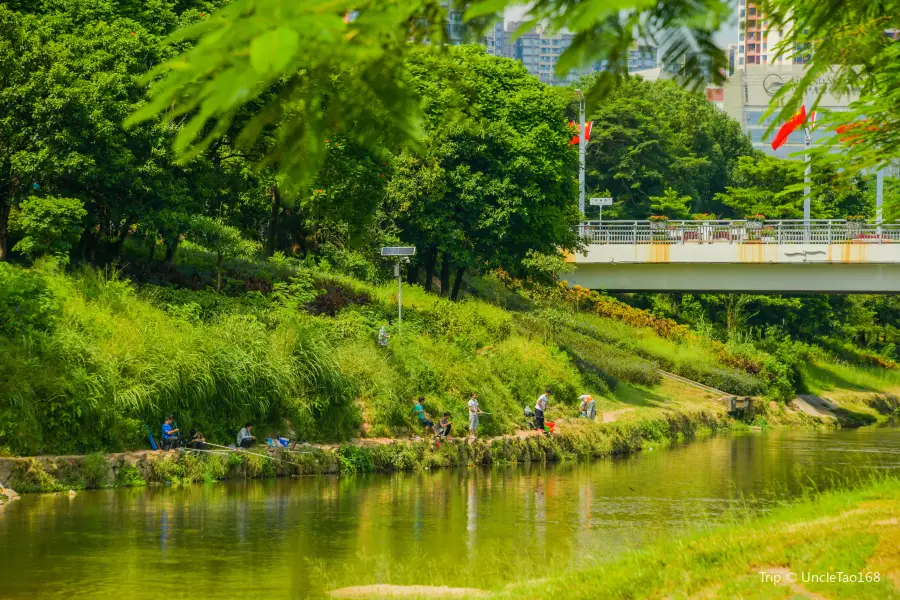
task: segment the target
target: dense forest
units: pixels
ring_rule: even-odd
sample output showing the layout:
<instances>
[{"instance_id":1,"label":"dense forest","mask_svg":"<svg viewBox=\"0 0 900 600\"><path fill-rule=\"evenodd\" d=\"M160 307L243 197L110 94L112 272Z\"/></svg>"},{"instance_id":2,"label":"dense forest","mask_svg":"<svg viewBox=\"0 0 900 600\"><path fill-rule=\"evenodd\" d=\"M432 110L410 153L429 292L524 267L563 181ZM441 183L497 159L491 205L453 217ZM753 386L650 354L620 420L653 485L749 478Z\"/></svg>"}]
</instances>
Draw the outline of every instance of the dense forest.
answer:
<instances>
[{"instance_id":1,"label":"dense forest","mask_svg":"<svg viewBox=\"0 0 900 600\"><path fill-rule=\"evenodd\" d=\"M387 435L407 418L403 403L410 393L435 393L443 407L482 380L514 415L516 404L552 375L570 397L587 384L601 394L621 380L652 385L651 361L677 370L678 361L651 354L621 354L608 333L592 335L576 322L543 332L525 313L566 305L554 281L564 268L559 251L577 251L577 155L568 123L578 112L573 90L544 86L515 61L490 56L477 46L413 47L393 68L422 120L408 124L381 111L344 111L359 84L354 70L269 78L256 99L231 112L227 125L191 118L174 103L170 113L135 121L132 117L160 99L146 94L159 66L193 47L191 37L162 42L184 27L203 27L228 1L11 0L0 4L0 362L0 445L24 452L46 449L50 439L71 438L71 450L127 445L142 436L141 425L166 408L225 432L238 415L291 420L297 431L314 440L354 435L363 421ZM741 128L702 97L671 82L628 78L590 112L594 129L587 153L587 189L616 199L606 218L729 218L761 213L775 219L802 216L802 195L784 189L803 181L802 164L755 153ZM682 326L725 347L697 377L738 391L784 398L801 388L799 365L810 352L856 364L896 366L900 302L884 296L635 295L607 302ZM420 313L409 316L416 343L395 351L393 371L377 372L381 359L365 340L394 313L388 287L392 266L376 254L380 245L415 245L419 251L405 270L406 281L419 287ZM832 169L815 172L829 187L813 200L813 218L873 217L873 180ZM329 86L315 123L295 127L291 105L273 115L269 101L305 86ZM466 391L423 357L462 358L490 347L498 352L491 367L465 373ZM510 416L490 426L498 433L515 427ZM488 300L477 305L452 305L468 295ZM888 181L887 203L897 202L897 182ZM285 136L295 136L292 153L279 152ZM89 419L86 437L72 436ZM495 305L523 313L514 319ZM401 133L415 126L416 142ZM584 353L606 357L595 365ZM260 62L261 74L276 68Z\"/></svg>"}]
</instances>

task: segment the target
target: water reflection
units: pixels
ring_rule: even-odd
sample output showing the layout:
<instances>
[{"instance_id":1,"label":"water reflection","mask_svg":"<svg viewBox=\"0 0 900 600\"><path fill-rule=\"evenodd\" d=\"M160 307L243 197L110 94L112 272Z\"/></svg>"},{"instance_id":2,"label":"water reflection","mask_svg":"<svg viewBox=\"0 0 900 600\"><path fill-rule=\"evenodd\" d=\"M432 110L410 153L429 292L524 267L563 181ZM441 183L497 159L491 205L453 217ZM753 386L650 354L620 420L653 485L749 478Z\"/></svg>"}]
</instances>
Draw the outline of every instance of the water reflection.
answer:
<instances>
[{"instance_id":1,"label":"water reflection","mask_svg":"<svg viewBox=\"0 0 900 600\"><path fill-rule=\"evenodd\" d=\"M82 493L75 497L27 496L0 515L0 578L3 597L65 595L73 598L105 596L156 597L161 581L173 581L192 596L214 598L248 594L275 598L315 596L336 586L384 582L487 586L525 577L536 577L593 559L609 559L621 551L681 528L720 523L731 514L762 511L813 486L823 490L845 477L900 468L900 429L873 429L853 432L782 432L710 439L680 447L594 463L444 471L340 479L333 477Z\"/></svg>"}]
</instances>

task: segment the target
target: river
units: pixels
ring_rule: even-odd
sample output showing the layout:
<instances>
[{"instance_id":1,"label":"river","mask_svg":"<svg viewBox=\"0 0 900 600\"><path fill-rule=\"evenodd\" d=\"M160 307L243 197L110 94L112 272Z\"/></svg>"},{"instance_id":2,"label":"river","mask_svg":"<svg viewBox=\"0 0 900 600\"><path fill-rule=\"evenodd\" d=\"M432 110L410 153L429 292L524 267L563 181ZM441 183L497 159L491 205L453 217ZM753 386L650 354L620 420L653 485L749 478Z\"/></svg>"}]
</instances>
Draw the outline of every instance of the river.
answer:
<instances>
[{"instance_id":1,"label":"river","mask_svg":"<svg viewBox=\"0 0 900 600\"><path fill-rule=\"evenodd\" d=\"M447 585L496 588L511 580L540 577L605 559L664 536L701 527L715 527L731 519L762 512L812 489L826 490L837 481L878 472L900 472L900 428L886 427L835 432L775 431L714 437L664 449L654 448L629 457L578 464L454 470L347 478L326 477L238 482L194 486L83 492L74 497L29 494L0 513L0 598L87 597L159 598L316 597L335 587L376 583Z\"/></svg>"}]
</instances>

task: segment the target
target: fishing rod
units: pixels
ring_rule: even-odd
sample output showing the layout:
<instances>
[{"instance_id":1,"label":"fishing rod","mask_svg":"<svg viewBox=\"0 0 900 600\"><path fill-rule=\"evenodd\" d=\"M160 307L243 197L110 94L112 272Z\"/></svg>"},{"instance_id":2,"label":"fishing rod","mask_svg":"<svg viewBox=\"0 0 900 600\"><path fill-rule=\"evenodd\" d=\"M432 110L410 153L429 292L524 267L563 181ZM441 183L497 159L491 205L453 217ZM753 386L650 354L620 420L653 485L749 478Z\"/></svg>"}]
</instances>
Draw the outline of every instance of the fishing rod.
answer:
<instances>
[{"instance_id":1,"label":"fishing rod","mask_svg":"<svg viewBox=\"0 0 900 600\"><path fill-rule=\"evenodd\" d=\"M202 452L214 454L219 455L228 455L230 452L219 450L212 450L196 448L181 448L182 451L187 452Z\"/></svg>"},{"instance_id":2,"label":"fishing rod","mask_svg":"<svg viewBox=\"0 0 900 600\"><path fill-rule=\"evenodd\" d=\"M225 449L235 453L239 450L244 453L261 457L291 465L296 466L296 464L289 461L287 461L266 455L267 454L262 454L251 452L245 449L232 448L207 442L207 445Z\"/></svg>"}]
</instances>

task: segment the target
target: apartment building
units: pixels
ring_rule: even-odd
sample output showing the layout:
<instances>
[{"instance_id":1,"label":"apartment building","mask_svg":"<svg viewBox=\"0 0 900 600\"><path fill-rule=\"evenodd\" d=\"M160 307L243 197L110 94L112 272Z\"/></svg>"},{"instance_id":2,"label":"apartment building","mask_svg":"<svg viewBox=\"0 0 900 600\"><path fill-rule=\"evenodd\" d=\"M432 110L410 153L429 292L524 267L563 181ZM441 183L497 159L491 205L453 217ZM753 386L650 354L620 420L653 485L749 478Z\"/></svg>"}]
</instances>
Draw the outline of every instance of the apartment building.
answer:
<instances>
[{"instance_id":1,"label":"apartment building","mask_svg":"<svg viewBox=\"0 0 900 600\"><path fill-rule=\"evenodd\" d=\"M775 53L776 46L784 39L784 30L771 28L759 6L747 0L736 0L738 17L738 50L736 56L736 70L744 70L747 66L804 64L809 58L780 57L776 58Z\"/></svg>"}]
</instances>

